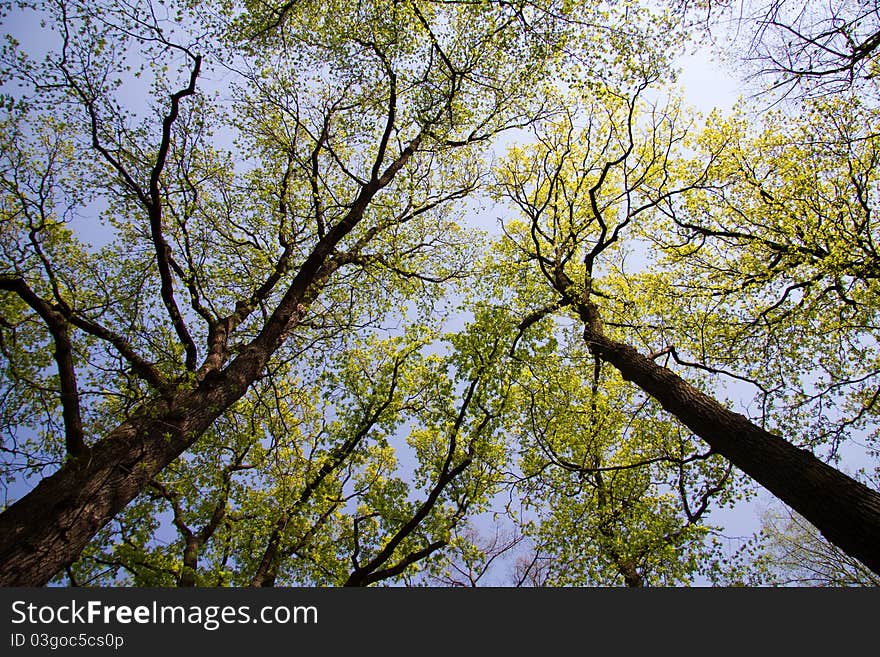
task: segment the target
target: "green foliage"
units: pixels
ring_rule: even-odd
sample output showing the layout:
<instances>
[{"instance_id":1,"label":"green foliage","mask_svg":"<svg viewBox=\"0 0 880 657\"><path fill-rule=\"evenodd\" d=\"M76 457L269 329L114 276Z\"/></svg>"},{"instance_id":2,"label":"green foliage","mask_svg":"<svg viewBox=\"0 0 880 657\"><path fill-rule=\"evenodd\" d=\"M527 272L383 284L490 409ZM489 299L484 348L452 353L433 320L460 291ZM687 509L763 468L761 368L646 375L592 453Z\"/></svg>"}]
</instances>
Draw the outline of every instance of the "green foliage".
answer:
<instances>
[{"instance_id":1,"label":"green foliage","mask_svg":"<svg viewBox=\"0 0 880 657\"><path fill-rule=\"evenodd\" d=\"M797 119L777 113L768 115L762 127L750 127L745 115L711 118L694 143L700 157L689 168L701 167L705 177L699 188L686 192L657 227L644 234L658 246L659 266L678 280L663 292L692 314L676 345L712 367L737 373L757 390L755 408L766 423L815 448L826 443L834 451L849 435L866 430L874 413L877 369L876 290L872 197L876 184L876 111L852 97L808 101Z\"/></svg>"},{"instance_id":2,"label":"green foliage","mask_svg":"<svg viewBox=\"0 0 880 657\"><path fill-rule=\"evenodd\" d=\"M2 104L0 207L0 384L4 482L15 493L26 480L65 467L65 425L72 404L80 411L87 446L102 446L116 428L130 422L144 442L156 438L144 427L191 394L235 389L217 407L188 409L212 418L54 581L93 585L202 586L476 583L518 562L517 580L554 585L682 585L697 578L758 583L766 572L760 556L743 564L720 551L710 513L750 495L750 484L654 401L601 361L584 339L583 308L595 309L605 335L639 349L718 397L742 396L725 384L749 385L755 418L808 447L835 449L857 434L875 438L878 362L875 231L876 108L853 97L809 101L801 115L768 114L759 128L745 108L730 116L712 115L700 129L669 87L671 61L687 34L675 15L633 3L529 2L98 2L65 1L17 8L46 20L46 56L9 37L0 59L3 80L23 85ZM500 233L486 234L473 228L474 215L488 204L503 215ZM73 356L67 371L55 356L68 339ZM266 356L251 370L236 367L258 352ZM161 439L171 444L177 425L168 422Z\"/></svg>"}]
</instances>

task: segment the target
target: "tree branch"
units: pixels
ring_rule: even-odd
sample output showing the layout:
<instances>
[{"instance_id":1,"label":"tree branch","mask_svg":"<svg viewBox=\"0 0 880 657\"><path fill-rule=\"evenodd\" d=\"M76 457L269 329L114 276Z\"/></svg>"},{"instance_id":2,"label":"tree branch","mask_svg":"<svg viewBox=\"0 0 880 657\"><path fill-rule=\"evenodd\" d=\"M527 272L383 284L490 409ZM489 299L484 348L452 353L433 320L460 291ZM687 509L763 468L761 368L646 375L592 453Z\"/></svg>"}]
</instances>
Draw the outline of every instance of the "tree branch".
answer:
<instances>
[{"instance_id":1,"label":"tree branch","mask_svg":"<svg viewBox=\"0 0 880 657\"><path fill-rule=\"evenodd\" d=\"M69 334L67 322L63 314L34 292L23 279L16 277L0 276L0 288L14 292L44 320L55 344L55 349L53 355L57 365L61 392L60 396L65 433L65 445L68 455L75 457L83 456L89 452L85 440L80 407L72 345Z\"/></svg>"}]
</instances>

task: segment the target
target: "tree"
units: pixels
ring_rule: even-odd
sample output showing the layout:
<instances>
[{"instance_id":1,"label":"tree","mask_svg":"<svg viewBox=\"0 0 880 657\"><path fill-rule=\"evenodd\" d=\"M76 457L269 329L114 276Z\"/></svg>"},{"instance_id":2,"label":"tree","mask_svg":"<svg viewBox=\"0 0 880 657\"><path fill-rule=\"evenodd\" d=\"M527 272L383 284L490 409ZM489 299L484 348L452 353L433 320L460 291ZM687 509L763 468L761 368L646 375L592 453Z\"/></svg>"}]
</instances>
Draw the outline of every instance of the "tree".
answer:
<instances>
[{"instance_id":1,"label":"tree","mask_svg":"<svg viewBox=\"0 0 880 657\"><path fill-rule=\"evenodd\" d=\"M616 51L595 47L597 33L617 47L641 38L628 11L521 3L294 3L214 8L110 1L102 4L63 1L17 8L48 22L52 41L42 62L10 37L3 55L3 77L24 87L5 98L3 205L5 270L2 274L6 468L16 478L48 471L35 488L0 514L3 583L40 584L73 564L98 531L138 498L114 530L137 555L119 567L146 560L160 582L195 583L200 555L232 546L240 483L259 473L270 480L258 498L280 486L262 553L264 558L252 583L271 583L285 559L298 550L292 522L303 502L324 500L296 531L323 527L343 502L318 489L366 480L370 506L399 497L401 483L384 481L389 459L381 444L368 447L333 432L301 432L320 464L297 471L296 460L270 473L271 459L292 458L291 443L276 438L291 427L288 412L302 412L303 428L315 417L334 418L283 398L329 388L286 381L307 365L326 365L326 355L350 348L354 335L394 323L395 308L430 308L442 295L442 286L465 273L474 240L456 228L454 202L472 195L482 175L480 153L501 131L528 124L549 111L539 91L567 45L596 51L591 71L604 71ZM363 583L403 564L381 536L399 548L439 508L438 500L472 461L459 455L458 430L468 430L483 375L471 368L458 422L428 434L448 451L425 448L424 477L437 476L423 507L397 501L398 507L363 512L347 531L355 546L350 579ZM146 534L131 535L130 521L153 515L169 508L181 542L182 563L169 567L168 556L144 559ZM373 406L399 404L387 380L384 389L355 388L347 426L386 431ZM95 248L85 243L80 222L100 215L104 232ZM105 533L90 558L107 561ZM220 566L209 579L222 582L225 569ZM253 521L257 506L239 516Z\"/></svg>"},{"instance_id":2,"label":"tree","mask_svg":"<svg viewBox=\"0 0 880 657\"><path fill-rule=\"evenodd\" d=\"M526 503L538 520L528 524L524 532L540 547L546 583L574 585L613 585L622 582L629 586L688 584L697 569L717 560L706 537L718 530L707 524L708 509L730 502L736 493L730 464L708 450L703 451L690 434L664 417L660 408L641 397L614 374L601 372L608 367L599 362L593 367L597 378L582 382L570 369L579 368L591 358L583 351L553 372L542 369L553 364L551 359L535 368L528 428L523 436L526 463L522 486ZM565 402L551 403L546 397L562 394ZM538 440L540 449L530 444Z\"/></svg>"},{"instance_id":3,"label":"tree","mask_svg":"<svg viewBox=\"0 0 880 657\"><path fill-rule=\"evenodd\" d=\"M678 5L687 12L695 12L705 26L713 30L725 21L720 17L728 14L735 27L733 40L741 42L743 37L750 40L745 46L747 54L742 58L757 79L768 81L770 90L779 90L782 94L833 95L873 80L877 73L876 65L877 51L880 46L880 5L872 0L839 0L821 4L773 0L768 3L722 0L701 0L693 3L686 0Z\"/></svg>"},{"instance_id":4,"label":"tree","mask_svg":"<svg viewBox=\"0 0 880 657\"><path fill-rule=\"evenodd\" d=\"M524 538L512 559L522 564L513 581L558 585L649 585L691 581L697 569L719 561L707 539L718 530L707 523L709 509L732 502L741 492L729 463L701 445L697 439L665 415L659 406L620 379L616 372L590 354L577 327L564 312L565 304L555 302L517 241L525 232L525 225L512 220L505 224L507 236L489 249L481 282L471 292L474 304L492 304L496 316L527 317L515 327L522 346L511 357L518 367L511 370L514 402L503 423L516 457L507 466L508 490L499 524L512 526L514 535ZM543 150L562 138L570 149L571 162L583 162L577 149L588 144L582 133L574 131L566 118L538 128L539 141L531 147L518 147L500 169L510 180L536 162L554 172L552 156ZM513 320L495 322L514 326Z\"/></svg>"},{"instance_id":5,"label":"tree","mask_svg":"<svg viewBox=\"0 0 880 657\"><path fill-rule=\"evenodd\" d=\"M454 530L495 491L494 468L504 461L500 457L489 404L481 402L483 381L493 371L491 359L479 366L458 400L444 372L451 363L438 355L420 356L429 336L406 336L380 342L371 340L339 354L340 365L322 373L320 386L293 393L276 380L273 390L259 390L258 400L274 405L273 414L258 408L242 409L231 417L238 427L221 421L191 450L189 459L173 463L151 487L106 527L69 571L68 578L81 583L119 582L140 585L232 585L271 586L279 582L361 585L408 575L451 543ZM400 428L409 422L420 428L408 436L418 465L398 472ZM173 540L157 541L155 522L162 507L170 507L177 535ZM323 400L324 411L316 407L314 400ZM334 414L327 412L332 399Z\"/></svg>"},{"instance_id":6,"label":"tree","mask_svg":"<svg viewBox=\"0 0 880 657\"><path fill-rule=\"evenodd\" d=\"M6 76L31 84L32 95L15 102L6 128L4 325L16 338L7 351L7 389L21 405L6 430L21 434L30 412L46 419L32 427L45 426L56 471L2 514L3 583L39 584L73 561L95 533L196 441L275 364L288 361L310 342L330 345L346 326L372 323L400 297L384 277L367 299L351 286L357 271L363 276L390 275L390 280L441 280L456 273L443 205L472 191L473 151L501 130L541 115L541 102L530 92L552 53L550 26L540 42L519 28L522 12L482 3L472 6L379 3L344 12L322 3L218 18L202 28L190 16L185 24L159 6L57 2L45 7L59 44L41 64L7 47ZM110 243L98 254L89 251L64 224L88 202L104 205ZM234 98L225 110L198 88L212 61L240 74ZM155 106L126 110L116 99L128 84L147 77ZM222 124L238 130L239 146L251 161L235 161L209 141ZM54 350L59 373L56 384L38 359L28 358L31 348ZM143 55L144 67L129 74L128 46ZM35 452L13 442L12 454L27 461ZM42 391L60 388L58 400L46 401ZM211 38L222 22L228 36ZM63 416L64 432L58 431L53 418Z\"/></svg>"},{"instance_id":7,"label":"tree","mask_svg":"<svg viewBox=\"0 0 880 657\"><path fill-rule=\"evenodd\" d=\"M880 579L857 560L850 557L825 540L808 522L787 510L770 508L763 518L761 535L766 544L759 557L761 569L767 572L765 582L776 585L845 586L880 586Z\"/></svg>"},{"instance_id":8,"label":"tree","mask_svg":"<svg viewBox=\"0 0 880 657\"><path fill-rule=\"evenodd\" d=\"M633 297L657 298L656 276L621 278L612 264L622 235L640 221L643 233L670 253L688 253L685 267L672 272L674 294L689 290L694 269L707 277L690 297L702 296L711 307L724 307L728 299L718 293L718 280L741 293L758 292L746 309L755 311L763 322L760 283L771 282L774 289L795 270L782 260L788 255L817 257L819 273L813 280L821 297L842 289L840 284L821 287L826 251L811 253L805 248L782 246L775 239L765 211L753 216L757 224L751 233L721 226L705 227L705 218L733 224L751 218L746 209L727 203L729 188L776 203L771 193L754 184L754 172L765 168L786 177L803 173L803 158L790 154L771 159L753 144L730 153L750 173L745 180L725 175L716 181L713 174L725 157L730 135L709 142L708 154L685 166L682 175L673 173L681 167L673 162L675 144L683 139L679 112L650 110L646 122L636 121L640 96L650 81L643 80L630 95L604 100L598 111L587 111L583 126L569 120L562 130L551 127L531 151L515 151L499 178L501 192L520 212L524 220L507 232L518 253L529 262L556 296L556 306L572 309L581 323L584 339L594 357L614 367L623 379L634 383L707 444L818 527L828 539L875 570L880 566L876 547L880 532L880 494L725 406L654 360L664 354L686 366L676 347L676 340L692 341L676 322L677 309L638 306ZM704 364L716 356L711 342L724 334L725 326L708 326L695 350L703 370L721 374L724 370ZM664 346L646 357L617 337L629 330L640 340L663 340ZM849 259L842 260L848 279L873 285L858 268L859 252L847 241ZM759 274L739 276L739 269L705 260L716 253L754 267ZM675 244L656 238L669 229L646 218L652 215L670 218ZM798 305L797 321L814 330L813 315ZM783 208L781 215L795 231L798 216ZM758 162L742 164L741 153L758 153ZM777 326L770 329L774 341L788 344ZM738 349L755 349L747 339L737 334ZM750 257L744 243L770 252ZM790 287L768 311L779 309L789 297ZM821 150L826 142L815 138L806 144ZM860 179L851 167L848 174L856 186ZM632 289L646 284L653 285L640 294ZM874 407L870 400L859 418ZM873 313L876 305L869 302L865 311ZM716 191L726 202L717 206ZM841 380L835 380L830 388L841 388ZM794 141L791 148L798 149L804 142ZM775 166L784 157L787 167ZM607 122L595 120L605 112ZM743 306L730 304L731 313ZM871 328L858 323L854 330Z\"/></svg>"}]
</instances>

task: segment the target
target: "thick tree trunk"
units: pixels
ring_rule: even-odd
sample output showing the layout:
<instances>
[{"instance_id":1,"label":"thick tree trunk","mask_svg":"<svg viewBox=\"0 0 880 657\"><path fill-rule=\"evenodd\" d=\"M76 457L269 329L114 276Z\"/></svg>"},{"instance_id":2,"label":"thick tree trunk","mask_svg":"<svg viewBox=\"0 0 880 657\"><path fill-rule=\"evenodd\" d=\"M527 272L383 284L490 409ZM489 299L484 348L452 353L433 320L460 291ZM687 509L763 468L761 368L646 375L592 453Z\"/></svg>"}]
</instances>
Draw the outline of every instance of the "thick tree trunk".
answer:
<instances>
[{"instance_id":1,"label":"thick tree trunk","mask_svg":"<svg viewBox=\"0 0 880 657\"><path fill-rule=\"evenodd\" d=\"M666 368L658 365L629 346L606 338L596 323L593 310L580 312L585 324L585 337L592 351L619 371L623 377L637 385L715 450L818 528L827 539L880 575L880 494L825 463L810 453L761 428L742 415L731 411L695 388Z\"/></svg>"},{"instance_id":2,"label":"thick tree trunk","mask_svg":"<svg viewBox=\"0 0 880 657\"><path fill-rule=\"evenodd\" d=\"M168 465L193 444L216 419L241 397L258 377L287 332L301 319L302 307L310 303L338 265L327 257L338 238L332 235L335 241L320 244L305 262L263 330L223 371L209 373L197 387L180 392L170 400L158 399L147 403L134 415L100 440L83 455L68 461L54 474L42 481L27 495L0 514L0 586L43 586L60 570L74 561L95 534L145 488Z\"/></svg>"},{"instance_id":3,"label":"thick tree trunk","mask_svg":"<svg viewBox=\"0 0 880 657\"><path fill-rule=\"evenodd\" d=\"M84 547L98 531L148 485L157 474L191 445L229 404L237 391L232 388L213 385L180 394L172 402L155 402L110 433L83 456L69 461L55 473L41 482L27 495L0 514L0 586L43 586L58 572L77 558Z\"/></svg>"},{"instance_id":4,"label":"thick tree trunk","mask_svg":"<svg viewBox=\"0 0 880 657\"><path fill-rule=\"evenodd\" d=\"M223 412L244 395L250 385L257 379L286 332L295 326L301 316L303 304L308 305L337 266L327 260L335 241L320 244L305 262L276 310L259 335L221 372L213 371L195 388L180 392L169 400L159 399L146 403L138 412L100 440L84 454L68 461L54 474L42 481L27 495L0 514L0 586L43 586L60 570L74 561L95 534L133 499L169 464L193 444Z\"/></svg>"}]
</instances>

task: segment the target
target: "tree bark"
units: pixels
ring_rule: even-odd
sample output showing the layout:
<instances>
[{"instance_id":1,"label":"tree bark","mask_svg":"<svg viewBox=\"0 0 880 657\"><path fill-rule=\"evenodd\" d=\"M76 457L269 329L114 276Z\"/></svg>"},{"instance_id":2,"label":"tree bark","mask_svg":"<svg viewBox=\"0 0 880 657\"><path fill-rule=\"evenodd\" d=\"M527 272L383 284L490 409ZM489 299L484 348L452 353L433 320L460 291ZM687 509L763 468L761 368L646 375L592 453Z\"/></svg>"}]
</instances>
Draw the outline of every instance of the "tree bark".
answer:
<instances>
[{"instance_id":1,"label":"tree bark","mask_svg":"<svg viewBox=\"0 0 880 657\"><path fill-rule=\"evenodd\" d=\"M179 395L170 401L155 401L115 429L81 457L67 461L57 472L43 480L27 495L0 514L0 586L43 586L59 571L74 561L91 538L149 484L156 475L191 445L225 409L245 392L247 385L224 385L230 378L226 376Z\"/></svg>"},{"instance_id":2,"label":"tree bark","mask_svg":"<svg viewBox=\"0 0 880 657\"><path fill-rule=\"evenodd\" d=\"M356 224L366 204L362 207L356 207L357 219L350 216L346 226L341 221L306 259L275 311L255 338L224 370L211 372L194 388L179 392L169 399L158 398L147 402L131 417L100 440L83 455L67 461L57 472L43 480L29 493L0 514L0 586L43 586L59 571L73 562L95 534L145 488L155 476L193 444L214 421L243 395L264 369L270 357L301 318L301 307L309 305L338 265L331 257L333 247Z\"/></svg>"},{"instance_id":3,"label":"tree bark","mask_svg":"<svg viewBox=\"0 0 880 657\"><path fill-rule=\"evenodd\" d=\"M161 471L195 442L223 412L244 395L248 388L260 375L271 356L300 318L300 308L310 303L337 266L330 256L333 247L356 222L351 220L348 230L329 235L307 258L282 300L257 337L223 370L203 378L197 387L179 392L169 399L158 398L147 402L134 414L81 455L66 462L57 472L43 480L29 493L0 514L0 586L43 586L59 571L73 562L95 534L145 488Z\"/></svg>"},{"instance_id":4,"label":"tree bark","mask_svg":"<svg viewBox=\"0 0 880 657\"><path fill-rule=\"evenodd\" d=\"M604 336L594 307L580 306L579 310L585 326L584 336L592 352L616 368L625 380L631 381L654 399L712 448L810 522L832 543L880 575L880 494L825 463L808 451L797 447L751 422L744 416L728 409L669 370L644 356L628 345L616 342Z\"/></svg>"}]
</instances>

